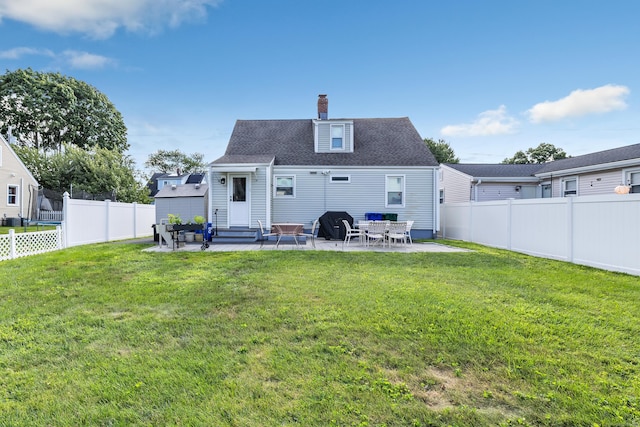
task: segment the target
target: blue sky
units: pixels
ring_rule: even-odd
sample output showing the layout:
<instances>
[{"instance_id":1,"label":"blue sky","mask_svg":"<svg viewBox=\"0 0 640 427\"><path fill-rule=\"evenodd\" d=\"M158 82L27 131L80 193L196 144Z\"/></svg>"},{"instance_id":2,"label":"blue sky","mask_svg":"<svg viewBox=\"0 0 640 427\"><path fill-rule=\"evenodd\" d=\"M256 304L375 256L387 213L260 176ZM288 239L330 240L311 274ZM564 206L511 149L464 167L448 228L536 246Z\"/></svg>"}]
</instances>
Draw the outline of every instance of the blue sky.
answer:
<instances>
[{"instance_id":1,"label":"blue sky","mask_svg":"<svg viewBox=\"0 0 640 427\"><path fill-rule=\"evenodd\" d=\"M640 31L637 24L640 6L637 0L582 1L512 0L400 0L396 1L368 0L126 0L0 0L0 67L3 71L29 67L35 70L59 72L91 84L106 95L123 115L128 130L129 152L141 168L152 151L177 148L186 153L201 152L209 162L223 154L236 119L263 119L316 118L318 93L328 94L330 118L409 117L423 138L445 139L464 163L495 163L542 142L554 144L573 156L640 142L640 108L636 93L640 93Z\"/></svg>"}]
</instances>

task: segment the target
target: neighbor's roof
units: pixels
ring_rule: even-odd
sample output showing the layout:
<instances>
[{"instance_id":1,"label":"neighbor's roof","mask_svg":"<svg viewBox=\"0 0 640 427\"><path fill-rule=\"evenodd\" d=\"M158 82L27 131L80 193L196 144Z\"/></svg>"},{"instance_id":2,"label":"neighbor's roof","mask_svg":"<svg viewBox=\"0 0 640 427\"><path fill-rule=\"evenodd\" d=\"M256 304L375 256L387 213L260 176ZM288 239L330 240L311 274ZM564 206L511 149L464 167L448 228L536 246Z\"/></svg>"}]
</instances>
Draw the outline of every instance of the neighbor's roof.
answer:
<instances>
[{"instance_id":1,"label":"neighbor's roof","mask_svg":"<svg viewBox=\"0 0 640 427\"><path fill-rule=\"evenodd\" d=\"M612 149L583 155L554 161L547 163L536 173L541 174L586 167L600 165L605 165L608 163L620 162L625 160L640 159L640 144L626 146Z\"/></svg>"},{"instance_id":2,"label":"neighbor's roof","mask_svg":"<svg viewBox=\"0 0 640 427\"><path fill-rule=\"evenodd\" d=\"M237 120L224 156L214 161L213 164L234 163L249 163L247 156L255 156L260 160L275 159L274 165L377 166L439 166L435 159L409 119L401 118L349 119L354 121L354 151L349 153L316 153L314 145L314 125L311 119L287 120Z\"/></svg>"},{"instance_id":3,"label":"neighbor's roof","mask_svg":"<svg viewBox=\"0 0 640 427\"><path fill-rule=\"evenodd\" d=\"M516 178L533 177L536 172L542 168L545 164L455 164L447 163L446 166L473 177L490 178Z\"/></svg>"},{"instance_id":4,"label":"neighbor's roof","mask_svg":"<svg viewBox=\"0 0 640 427\"><path fill-rule=\"evenodd\" d=\"M155 198L164 198L187 197L202 197L207 193L208 189L208 185L206 184L199 185L193 184L185 184L183 185L176 185L174 189L172 185L167 185L162 188L155 196Z\"/></svg>"}]
</instances>

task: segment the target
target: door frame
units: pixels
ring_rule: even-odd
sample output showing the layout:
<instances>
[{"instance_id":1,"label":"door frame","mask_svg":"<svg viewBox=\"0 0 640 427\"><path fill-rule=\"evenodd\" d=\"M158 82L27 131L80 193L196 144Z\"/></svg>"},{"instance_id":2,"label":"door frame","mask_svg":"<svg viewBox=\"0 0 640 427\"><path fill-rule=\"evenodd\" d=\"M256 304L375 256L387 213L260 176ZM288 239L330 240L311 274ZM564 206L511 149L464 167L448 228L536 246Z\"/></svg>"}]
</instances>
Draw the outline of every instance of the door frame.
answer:
<instances>
[{"instance_id":1,"label":"door frame","mask_svg":"<svg viewBox=\"0 0 640 427\"><path fill-rule=\"evenodd\" d=\"M227 216L227 227L250 227L251 221L251 175L244 173L227 173L227 212L229 213ZM245 178L246 186L246 209L247 207L246 224L244 221L232 224L233 185L234 178Z\"/></svg>"}]
</instances>

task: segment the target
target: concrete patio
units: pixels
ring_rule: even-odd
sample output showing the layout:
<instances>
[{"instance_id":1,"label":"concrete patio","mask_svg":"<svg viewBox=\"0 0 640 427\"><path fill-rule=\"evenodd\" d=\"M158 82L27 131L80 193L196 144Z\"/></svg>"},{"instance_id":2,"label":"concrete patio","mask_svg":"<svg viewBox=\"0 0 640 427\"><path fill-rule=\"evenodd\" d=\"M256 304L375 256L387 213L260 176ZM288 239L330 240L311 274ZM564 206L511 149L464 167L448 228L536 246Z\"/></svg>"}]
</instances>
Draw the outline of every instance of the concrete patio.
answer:
<instances>
[{"instance_id":1,"label":"concrete patio","mask_svg":"<svg viewBox=\"0 0 640 427\"><path fill-rule=\"evenodd\" d=\"M410 245L401 244L383 247L377 246L374 247L361 245L358 241L353 241L347 245L338 240L334 240L316 239L315 249L310 240L296 245L293 240L282 242L277 246L271 241L265 242L263 247L260 246L260 242L244 243L223 243L217 244L214 239L204 251L211 252L248 251L297 250L310 250L355 252L359 251L370 252L386 252L409 253L432 252L470 252L469 250L450 246L434 242L415 242ZM183 247L178 248L174 250L171 245L160 245L156 242L154 246L144 250L154 252L171 252L202 251L202 244L198 242L190 243L185 243Z\"/></svg>"}]
</instances>

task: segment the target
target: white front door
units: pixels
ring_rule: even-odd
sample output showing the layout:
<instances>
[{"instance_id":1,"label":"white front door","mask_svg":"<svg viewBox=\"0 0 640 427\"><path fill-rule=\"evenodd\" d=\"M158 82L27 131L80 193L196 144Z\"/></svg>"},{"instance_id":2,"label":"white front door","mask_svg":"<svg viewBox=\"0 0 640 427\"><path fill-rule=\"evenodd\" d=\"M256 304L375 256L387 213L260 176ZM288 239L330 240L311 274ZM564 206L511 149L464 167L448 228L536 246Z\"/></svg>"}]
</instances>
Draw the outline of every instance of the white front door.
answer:
<instances>
[{"instance_id":1,"label":"white front door","mask_svg":"<svg viewBox=\"0 0 640 427\"><path fill-rule=\"evenodd\" d=\"M244 175L238 175L230 174L229 177L228 187L229 203L229 227L249 227L250 223L249 212L249 198L249 185L250 181L248 176Z\"/></svg>"}]
</instances>

